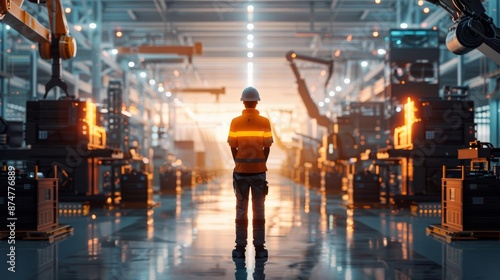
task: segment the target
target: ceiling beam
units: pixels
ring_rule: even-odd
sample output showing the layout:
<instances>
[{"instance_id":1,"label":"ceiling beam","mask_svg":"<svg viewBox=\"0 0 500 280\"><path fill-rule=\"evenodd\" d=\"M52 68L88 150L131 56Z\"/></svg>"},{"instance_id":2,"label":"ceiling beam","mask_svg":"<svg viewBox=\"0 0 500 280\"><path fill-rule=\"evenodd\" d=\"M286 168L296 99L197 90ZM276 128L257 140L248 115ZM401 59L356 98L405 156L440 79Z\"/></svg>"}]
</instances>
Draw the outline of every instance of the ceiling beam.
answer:
<instances>
[{"instance_id":1,"label":"ceiling beam","mask_svg":"<svg viewBox=\"0 0 500 280\"><path fill-rule=\"evenodd\" d=\"M153 0L155 6L159 14L162 19L163 22L167 22L166 13L165 5L162 5L159 3L163 1L161 0Z\"/></svg>"},{"instance_id":2,"label":"ceiling beam","mask_svg":"<svg viewBox=\"0 0 500 280\"><path fill-rule=\"evenodd\" d=\"M127 12L131 19L135 21L137 20L137 16L135 15L134 11L133 11L130 9L128 9Z\"/></svg>"}]
</instances>

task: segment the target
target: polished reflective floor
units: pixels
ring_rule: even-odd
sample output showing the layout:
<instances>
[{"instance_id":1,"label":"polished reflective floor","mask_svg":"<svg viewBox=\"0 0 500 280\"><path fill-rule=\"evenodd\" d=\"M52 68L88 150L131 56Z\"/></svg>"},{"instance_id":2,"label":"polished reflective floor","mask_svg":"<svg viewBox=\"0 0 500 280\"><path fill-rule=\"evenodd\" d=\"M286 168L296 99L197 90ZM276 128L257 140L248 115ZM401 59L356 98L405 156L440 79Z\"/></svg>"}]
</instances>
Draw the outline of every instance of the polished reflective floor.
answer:
<instances>
[{"instance_id":1,"label":"polished reflective floor","mask_svg":"<svg viewBox=\"0 0 500 280\"><path fill-rule=\"evenodd\" d=\"M395 211L387 209L347 209L339 196L327 197L319 191L308 188L276 174L268 173L270 189L266 204L266 235L269 258L265 261L255 260L253 248L248 246L246 260L232 261L231 252L234 245L234 212L235 204L230 173L174 195L154 196L161 205L151 210L114 210L92 209L87 216L61 217L60 224L71 224L74 228L73 235L52 244L40 241L16 241L16 273L7 271L7 241L1 240L0 279L132 279L136 280L175 279L408 279L500 279L500 241L466 241L447 243L426 234L427 225L441 223L438 216L413 216L406 210Z\"/></svg>"}]
</instances>

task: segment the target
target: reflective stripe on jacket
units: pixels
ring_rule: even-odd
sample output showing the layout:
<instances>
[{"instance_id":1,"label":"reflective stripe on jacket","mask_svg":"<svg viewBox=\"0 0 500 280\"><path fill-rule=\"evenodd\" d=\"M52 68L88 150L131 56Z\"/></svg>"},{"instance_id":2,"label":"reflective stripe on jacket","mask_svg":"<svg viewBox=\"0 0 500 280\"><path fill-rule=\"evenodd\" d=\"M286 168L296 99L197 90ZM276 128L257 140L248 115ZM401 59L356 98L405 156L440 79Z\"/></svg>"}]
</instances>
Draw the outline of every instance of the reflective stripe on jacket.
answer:
<instances>
[{"instance_id":1,"label":"reflective stripe on jacket","mask_svg":"<svg viewBox=\"0 0 500 280\"><path fill-rule=\"evenodd\" d=\"M266 164L266 159L263 150L266 147L270 147L273 141L270 123L268 119L259 115L259 110L248 108L243 111L241 116L237 117L232 120L228 137L228 142L230 146L238 149L235 160L235 167L234 171L240 173L258 173L267 171Z\"/></svg>"}]
</instances>

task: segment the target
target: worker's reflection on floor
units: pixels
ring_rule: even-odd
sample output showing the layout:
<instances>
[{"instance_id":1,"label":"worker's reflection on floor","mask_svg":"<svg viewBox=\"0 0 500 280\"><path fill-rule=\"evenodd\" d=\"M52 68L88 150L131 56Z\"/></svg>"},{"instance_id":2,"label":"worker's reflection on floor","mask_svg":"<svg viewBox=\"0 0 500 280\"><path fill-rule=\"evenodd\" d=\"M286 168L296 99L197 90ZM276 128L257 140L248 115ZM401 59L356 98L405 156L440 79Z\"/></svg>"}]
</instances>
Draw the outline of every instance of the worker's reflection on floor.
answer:
<instances>
[{"instance_id":1,"label":"worker's reflection on floor","mask_svg":"<svg viewBox=\"0 0 500 280\"><path fill-rule=\"evenodd\" d=\"M266 260L261 259L257 259L255 262L255 266L253 275L253 279L256 280L261 280L265 279L265 268Z\"/></svg>"},{"instance_id":2,"label":"worker's reflection on floor","mask_svg":"<svg viewBox=\"0 0 500 280\"><path fill-rule=\"evenodd\" d=\"M75 229L73 235L54 244L42 246L38 241L16 241L17 257L15 278L5 270L0 270L0 279L145 279L151 280L168 279L205 279L210 280L245 279L376 279L498 279L499 268L493 261L500 259L499 240L443 243L426 235L425 230L428 225L441 222L439 217L415 216L404 210L392 211L388 209L349 209L343 205L340 195L326 197L320 192L271 173L269 177L270 189L266 204L266 246L269 251L269 260L263 261L255 258L255 251L250 241L246 249L246 259L232 260L231 253L235 241L234 222L234 196L230 176L218 178L192 188L183 189L181 193L169 196L159 195L154 199L162 204L155 209L92 209L88 216L60 217L60 224L71 224ZM0 254L0 261L5 261L6 254ZM0 241L0 248L4 248L6 241ZM250 224L248 231L253 232Z\"/></svg>"},{"instance_id":3,"label":"worker's reflection on floor","mask_svg":"<svg viewBox=\"0 0 500 280\"><path fill-rule=\"evenodd\" d=\"M233 261L235 265L235 280L247 280L248 278L249 270L252 268L247 268L246 262L248 262L243 258L233 258ZM253 264L254 264L254 268L253 271L252 276L254 280L264 280L266 276L265 273L265 267L267 260L265 259L256 259Z\"/></svg>"},{"instance_id":4,"label":"worker's reflection on floor","mask_svg":"<svg viewBox=\"0 0 500 280\"><path fill-rule=\"evenodd\" d=\"M244 258L233 258L233 261L235 265L235 279L238 280L246 280L248 276L248 270L247 272L246 262Z\"/></svg>"}]
</instances>

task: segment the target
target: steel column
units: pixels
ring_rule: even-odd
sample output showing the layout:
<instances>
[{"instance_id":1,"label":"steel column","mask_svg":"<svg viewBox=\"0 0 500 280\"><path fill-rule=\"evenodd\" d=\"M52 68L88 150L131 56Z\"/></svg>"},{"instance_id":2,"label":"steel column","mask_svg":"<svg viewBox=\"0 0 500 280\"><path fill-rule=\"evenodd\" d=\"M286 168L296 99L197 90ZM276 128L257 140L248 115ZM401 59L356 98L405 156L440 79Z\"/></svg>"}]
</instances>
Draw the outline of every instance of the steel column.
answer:
<instances>
[{"instance_id":1,"label":"steel column","mask_svg":"<svg viewBox=\"0 0 500 280\"><path fill-rule=\"evenodd\" d=\"M37 83L38 77L38 73L37 69L38 63L38 51L36 50L32 50L30 54L30 76L29 81L30 89L30 93L27 99L30 100L36 100L38 96L38 81Z\"/></svg>"},{"instance_id":2,"label":"steel column","mask_svg":"<svg viewBox=\"0 0 500 280\"><path fill-rule=\"evenodd\" d=\"M6 74L7 70L7 31L6 24L0 24L0 64L0 74ZM0 116L7 118L7 105L8 99L7 101L8 87L8 78L4 75L0 75L0 93L1 101L0 112Z\"/></svg>"},{"instance_id":3,"label":"steel column","mask_svg":"<svg viewBox=\"0 0 500 280\"><path fill-rule=\"evenodd\" d=\"M496 147L500 147L500 94L497 83L500 83L500 80L496 78L490 78L488 82L489 92L493 93L489 101L490 107L490 142ZM490 16L491 16L497 27L500 26L500 10L499 12L500 5L499 1L488 1L489 6L487 10ZM490 64L490 69L496 69L497 65L491 61Z\"/></svg>"},{"instance_id":4,"label":"steel column","mask_svg":"<svg viewBox=\"0 0 500 280\"><path fill-rule=\"evenodd\" d=\"M491 99L489 104L490 108L490 142L496 147L500 147L500 132L499 128L500 124L500 100L498 99Z\"/></svg>"},{"instance_id":5,"label":"steel column","mask_svg":"<svg viewBox=\"0 0 500 280\"><path fill-rule=\"evenodd\" d=\"M102 41L101 37L102 29L102 0L96 0L93 7L94 13L95 18L94 19L97 26L91 33L90 35L92 43L91 51L93 68L92 71L92 93L94 100L94 102L101 103L102 101L101 91L102 87L102 79L101 75L102 71L101 52L101 45Z\"/></svg>"},{"instance_id":6,"label":"steel column","mask_svg":"<svg viewBox=\"0 0 500 280\"><path fill-rule=\"evenodd\" d=\"M457 68L457 85L459 86L463 86L464 82L465 74L465 68L464 70L465 62L465 56L461 55L459 57L458 55Z\"/></svg>"}]
</instances>

